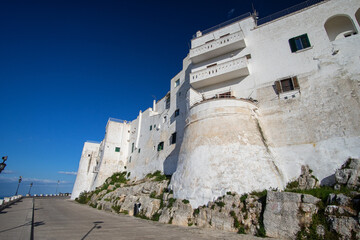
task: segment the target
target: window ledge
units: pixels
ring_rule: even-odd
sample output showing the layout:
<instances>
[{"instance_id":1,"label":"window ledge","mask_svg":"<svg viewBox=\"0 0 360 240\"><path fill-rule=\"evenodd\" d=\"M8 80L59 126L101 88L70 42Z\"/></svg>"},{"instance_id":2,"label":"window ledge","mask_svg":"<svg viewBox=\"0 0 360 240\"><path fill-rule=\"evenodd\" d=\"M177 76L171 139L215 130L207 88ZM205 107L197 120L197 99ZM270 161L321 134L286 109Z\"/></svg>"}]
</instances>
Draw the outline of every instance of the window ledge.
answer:
<instances>
[{"instance_id":1,"label":"window ledge","mask_svg":"<svg viewBox=\"0 0 360 240\"><path fill-rule=\"evenodd\" d=\"M295 89L297 90L293 90L285 92L279 94L279 99L283 99L285 100L294 98L299 96L300 94L300 89Z\"/></svg>"},{"instance_id":2,"label":"window ledge","mask_svg":"<svg viewBox=\"0 0 360 240\"><path fill-rule=\"evenodd\" d=\"M296 51L295 53L301 53L306 51L309 50L313 49L313 46L310 47Z\"/></svg>"}]
</instances>

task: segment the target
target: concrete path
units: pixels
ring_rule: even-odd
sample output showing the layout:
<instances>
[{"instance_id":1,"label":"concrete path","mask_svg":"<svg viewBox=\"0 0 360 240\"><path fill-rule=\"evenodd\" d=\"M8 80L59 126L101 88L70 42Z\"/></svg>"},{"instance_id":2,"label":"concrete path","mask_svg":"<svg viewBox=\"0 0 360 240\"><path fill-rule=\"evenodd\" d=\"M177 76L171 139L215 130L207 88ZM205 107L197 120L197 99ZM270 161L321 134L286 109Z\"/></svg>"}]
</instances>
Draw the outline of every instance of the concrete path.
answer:
<instances>
[{"instance_id":1,"label":"concrete path","mask_svg":"<svg viewBox=\"0 0 360 240\"><path fill-rule=\"evenodd\" d=\"M255 239L262 239L251 236L206 229L201 229L194 227L180 227L136 218L120 214L115 214L102 211L68 200L51 198L53 199L35 199L35 205L34 236L36 240L47 239L79 239L98 239L102 240L119 239L173 239L242 239L246 240Z\"/></svg>"},{"instance_id":2,"label":"concrete path","mask_svg":"<svg viewBox=\"0 0 360 240\"><path fill-rule=\"evenodd\" d=\"M0 213L0 239L4 239L18 240L16 239L25 240L29 240L31 236L32 211L33 207L33 198L24 198L4 209Z\"/></svg>"}]
</instances>

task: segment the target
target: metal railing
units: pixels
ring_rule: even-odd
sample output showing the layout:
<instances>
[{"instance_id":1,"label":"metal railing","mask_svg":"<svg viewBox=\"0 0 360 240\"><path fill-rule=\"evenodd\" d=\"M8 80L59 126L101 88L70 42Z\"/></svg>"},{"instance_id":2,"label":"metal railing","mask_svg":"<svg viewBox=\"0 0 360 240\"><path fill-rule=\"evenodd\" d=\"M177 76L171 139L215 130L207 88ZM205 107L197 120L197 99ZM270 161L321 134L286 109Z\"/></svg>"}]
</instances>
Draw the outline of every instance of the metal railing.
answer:
<instances>
[{"instance_id":1,"label":"metal railing","mask_svg":"<svg viewBox=\"0 0 360 240\"><path fill-rule=\"evenodd\" d=\"M251 13L249 12L234 18L226 21L217 25L202 31L201 30L202 36L214 31L223 27L229 25L233 23L241 20L251 16ZM194 39L196 38L196 34L194 34L192 39Z\"/></svg>"},{"instance_id":2,"label":"metal railing","mask_svg":"<svg viewBox=\"0 0 360 240\"><path fill-rule=\"evenodd\" d=\"M270 15L268 16L257 20L257 26L261 25L274 20L282 17L295 12L303 9L321 2L323 2L326 0L308 0L306 1L288 8Z\"/></svg>"},{"instance_id":3,"label":"metal railing","mask_svg":"<svg viewBox=\"0 0 360 240\"><path fill-rule=\"evenodd\" d=\"M100 144L102 142L96 141L88 140L85 142L89 143L93 143Z\"/></svg>"},{"instance_id":4,"label":"metal railing","mask_svg":"<svg viewBox=\"0 0 360 240\"><path fill-rule=\"evenodd\" d=\"M127 121L126 120L122 120L114 118L109 118L108 120L110 121L122 123L126 123Z\"/></svg>"}]
</instances>

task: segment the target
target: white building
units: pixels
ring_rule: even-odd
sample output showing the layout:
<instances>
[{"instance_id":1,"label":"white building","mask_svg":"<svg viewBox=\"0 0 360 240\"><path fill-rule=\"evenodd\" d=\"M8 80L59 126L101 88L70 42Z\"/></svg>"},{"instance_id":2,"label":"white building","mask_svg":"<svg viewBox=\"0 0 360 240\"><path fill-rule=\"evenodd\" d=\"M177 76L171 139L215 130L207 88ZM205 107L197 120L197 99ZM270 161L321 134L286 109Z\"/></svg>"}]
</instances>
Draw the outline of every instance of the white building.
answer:
<instances>
[{"instance_id":1,"label":"white building","mask_svg":"<svg viewBox=\"0 0 360 240\"><path fill-rule=\"evenodd\" d=\"M356 0L313 1L311 6L306 5L309 1L291 8L292 13L269 21L271 17L257 20L255 15L246 14L212 29L196 33L196 37L191 40L191 50L183 62L183 70L172 79L170 92L131 122L119 122L109 119L105 139L99 144L85 143L72 198L76 198L81 191L94 189L115 171L130 171L130 178L141 178L148 173L160 170L173 177L170 184L176 198L189 199L193 206L201 205L229 191L241 193L268 188L283 188L287 182L300 174L300 166L307 163L323 184L331 181L331 175L349 157L360 157L360 34L360 2ZM91 156L97 155L94 161Z\"/></svg>"}]
</instances>

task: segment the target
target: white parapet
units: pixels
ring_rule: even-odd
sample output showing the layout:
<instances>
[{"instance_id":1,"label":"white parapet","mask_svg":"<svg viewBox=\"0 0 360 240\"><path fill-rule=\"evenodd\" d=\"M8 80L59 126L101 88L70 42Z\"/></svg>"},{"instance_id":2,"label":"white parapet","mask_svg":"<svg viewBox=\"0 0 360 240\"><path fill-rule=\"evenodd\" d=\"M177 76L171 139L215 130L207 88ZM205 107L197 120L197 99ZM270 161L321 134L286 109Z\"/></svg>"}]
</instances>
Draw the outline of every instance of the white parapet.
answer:
<instances>
[{"instance_id":1,"label":"white parapet","mask_svg":"<svg viewBox=\"0 0 360 240\"><path fill-rule=\"evenodd\" d=\"M200 88L226 81L233 79L238 78L249 75L249 71L247 65L247 60L245 56L240 58L231 60L220 64L212 65L198 71L192 72L190 75L190 83L194 89Z\"/></svg>"},{"instance_id":2,"label":"white parapet","mask_svg":"<svg viewBox=\"0 0 360 240\"><path fill-rule=\"evenodd\" d=\"M239 31L232 34L227 34L223 36L218 39L209 41L203 45L194 48L190 50L190 58L193 63L198 63L224 54L230 52L234 51L238 49L245 48L244 36L242 31Z\"/></svg>"}]
</instances>

